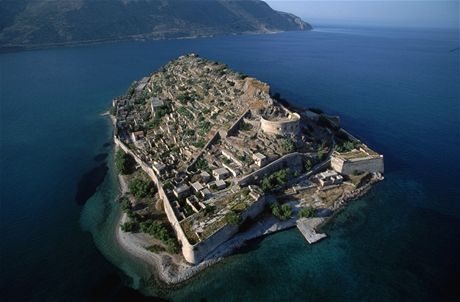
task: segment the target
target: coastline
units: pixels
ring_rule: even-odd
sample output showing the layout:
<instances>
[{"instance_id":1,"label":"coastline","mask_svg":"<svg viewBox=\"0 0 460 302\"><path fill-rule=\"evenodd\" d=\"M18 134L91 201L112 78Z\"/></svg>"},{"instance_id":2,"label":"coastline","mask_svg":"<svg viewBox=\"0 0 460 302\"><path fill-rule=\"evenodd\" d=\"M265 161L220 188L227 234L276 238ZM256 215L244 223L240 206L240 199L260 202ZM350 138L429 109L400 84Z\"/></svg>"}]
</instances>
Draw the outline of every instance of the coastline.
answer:
<instances>
[{"instance_id":1,"label":"coastline","mask_svg":"<svg viewBox=\"0 0 460 302\"><path fill-rule=\"evenodd\" d=\"M152 278L155 282L154 287L162 289L172 289L181 286L197 275L213 265L221 261L249 243L254 239L261 238L276 232L294 228L298 219L297 215L300 205L293 201L294 213L289 220L281 221L274 217L265 217L252 226L247 230L236 235L231 239L223 243L207 256L203 261L196 265L187 264L179 255L170 255L166 252L162 252L158 254L151 252L146 249L154 240L148 235L140 233L131 233L122 231L120 225L124 223L127 219L127 215L122 213L117 224L116 237L117 242L122 249L151 267ZM378 175L374 175L368 183L357 189L351 194L337 201L334 207L334 214L327 217L320 217L308 218L310 227L312 231L316 231L323 227L332 219L341 212L349 202L362 196L368 192L376 182L383 180L383 176ZM117 175L120 188L120 196L129 191L124 176Z\"/></svg>"},{"instance_id":2,"label":"coastline","mask_svg":"<svg viewBox=\"0 0 460 302\"><path fill-rule=\"evenodd\" d=\"M286 32L286 31L278 30L280 31L258 31L227 33L205 34L200 35L200 34L188 36L174 37L152 37L147 35L143 36L135 35L137 36L130 36L122 38L93 40L69 42L53 43L42 44L26 45L10 45L0 46L0 53L9 53L26 51L50 49L55 48L74 47L98 45L134 41L142 42L151 41L183 40L192 39L209 38L233 36L248 35L255 35L276 34ZM291 31L311 31L313 28L298 30L288 30Z\"/></svg>"},{"instance_id":3,"label":"coastline","mask_svg":"<svg viewBox=\"0 0 460 302\"><path fill-rule=\"evenodd\" d=\"M226 237L210 249L197 262L190 255L196 247L191 247L186 239L182 247L187 253L173 255L166 252L151 252L149 247L156 244L154 238L147 234L126 232L122 231L121 225L127 221L127 214L121 214L116 225L116 241L125 251L149 266L153 288L168 289L178 287L204 270L222 260L244 246L250 241L270 234L297 226L309 243L313 243L325 237L325 234L317 234L316 231L351 200L359 197L366 193L374 183L384 179L379 172L371 172L366 175L366 181L356 185L351 182L352 189L335 197L332 201L334 203L330 207L334 214L317 212L314 217L298 219L305 215L300 215L304 205L301 197L286 203L291 207L290 217L285 220L281 220L270 214L258 212L257 221L248 225L240 226L238 234L232 233L234 237ZM157 174L141 159L126 146L114 135L115 150L121 149L135 158L140 169L144 170L156 185L160 186L161 182L157 178ZM332 139L332 146L324 159L305 174L306 177L318 170L324 169L324 164L330 164L331 156L336 142ZM125 176L117 175L122 195L128 192L127 180ZM270 194L265 197L269 205L277 201L275 195ZM116 117L106 113L100 114L111 118L114 128L116 128ZM168 203L162 205L166 214L170 214L171 204ZM177 237L184 236L180 228L175 231ZM336 183L320 186L334 188ZM159 187L158 191L164 195L163 187ZM174 224L170 218L169 223ZM169 198L165 197L167 202Z\"/></svg>"}]
</instances>

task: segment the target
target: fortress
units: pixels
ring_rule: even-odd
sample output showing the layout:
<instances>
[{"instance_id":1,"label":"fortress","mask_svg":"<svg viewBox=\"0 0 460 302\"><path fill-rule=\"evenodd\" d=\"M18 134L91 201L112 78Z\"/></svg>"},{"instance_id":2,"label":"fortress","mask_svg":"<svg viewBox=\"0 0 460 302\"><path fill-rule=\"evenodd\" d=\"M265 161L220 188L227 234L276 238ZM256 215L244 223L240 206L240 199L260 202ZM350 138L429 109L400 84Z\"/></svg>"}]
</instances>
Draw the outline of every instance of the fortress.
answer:
<instances>
[{"instance_id":1,"label":"fortress","mask_svg":"<svg viewBox=\"0 0 460 302\"><path fill-rule=\"evenodd\" d=\"M300 133L300 115L297 113L289 113L285 117L277 118L272 118L262 115L260 119L261 125L261 130L268 134L285 135L296 135Z\"/></svg>"},{"instance_id":2,"label":"fortress","mask_svg":"<svg viewBox=\"0 0 460 302\"><path fill-rule=\"evenodd\" d=\"M253 78L243 76L228 69L225 65L199 58L195 55L187 55L169 63L160 71L134 84L123 97L114 101L115 117L115 130L114 141L118 147L131 156L156 185L158 198L162 200L163 210L181 246L183 258L189 263L197 264L208 258L218 246L232 238L245 222L254 220L266 207L267 201L266 194L289 185L294 185L297 179L308 185L309 181L301 177L316 170L318 166L329 166L329 159L333 169L344 175L359 171L373 173L383 173L383 157L363 145L359 149L344 153L333 152L334 143L333 132L304 115L289 110L270 96L268 85ZM316 167L311 166L311 162L317 163ZM269 177L277 174L276 179Z\"/></svg>"}]
</instances>

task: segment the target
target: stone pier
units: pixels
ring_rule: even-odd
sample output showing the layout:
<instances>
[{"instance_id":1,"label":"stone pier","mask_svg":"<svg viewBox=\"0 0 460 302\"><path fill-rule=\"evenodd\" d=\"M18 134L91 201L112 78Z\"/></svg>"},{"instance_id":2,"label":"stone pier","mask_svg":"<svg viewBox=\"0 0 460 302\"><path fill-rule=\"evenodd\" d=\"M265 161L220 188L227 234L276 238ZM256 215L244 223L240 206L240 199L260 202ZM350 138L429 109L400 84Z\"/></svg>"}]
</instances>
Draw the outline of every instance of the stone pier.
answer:
<instances>
[{"instance_id":1,"label":"stone pier","mask_svg":"<svg viewBox=\"0 0 460 302\"><path fill-rule=\"evenodd\" d=\"M317 220L321 220L321 218L300 218L296 223L297 227L309 244L312 244L317 242L326 237L327 237L327 235L322 233L316 233L315 228L320 222Z\"/></svg>"}]
</instances>

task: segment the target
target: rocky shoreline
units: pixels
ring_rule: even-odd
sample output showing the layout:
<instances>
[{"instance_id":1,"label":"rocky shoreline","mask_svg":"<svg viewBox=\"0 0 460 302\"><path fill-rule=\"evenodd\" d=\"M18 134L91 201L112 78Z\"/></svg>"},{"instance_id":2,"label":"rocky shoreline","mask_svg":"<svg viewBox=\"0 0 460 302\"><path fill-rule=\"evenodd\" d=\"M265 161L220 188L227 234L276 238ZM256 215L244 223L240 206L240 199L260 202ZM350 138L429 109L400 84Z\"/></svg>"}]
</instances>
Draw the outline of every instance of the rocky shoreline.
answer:
<instances>
[{"instance_id":1,"label":"rocky shoreline","mask_svg":"<svg viewBox=\"0 0 460 302\"><path fill-rule=\"evenodd\" d=\"M175 255L170 255L165 252L156 254L145 249L151 244L152 238L146 234L138 233L131 233L123 232L120 227L127 219L127 215L123 213L120 217L119 223L117 224L116 237L118 244L128 253L151 266L152 278L154 281L154 287L167 290L179 287L209 267L221 261L227 256L229 256L252 240L280 231L292 228L296 226L297 217L296 213L300 206L298 203L292 203L294 210L293 216L289 219L284 221L280 221L274 217L265 217L259 221L249 229L243 232L239 233L233 238L221 245L197 265L191 265L185 262L182 257ZM314 232L323 226L343 209L348 202L362 196L371 189L372 185L379 181L383 180L383 176L379 175L373 175L369 182L357 189L352 193L337 201L334 206L334 215L327 217L321 217L309 218L311 227ZM124 178L119 175L118 177L120 185L121 194L128 192L127 184Z\"/></svg>"}]
</instances>

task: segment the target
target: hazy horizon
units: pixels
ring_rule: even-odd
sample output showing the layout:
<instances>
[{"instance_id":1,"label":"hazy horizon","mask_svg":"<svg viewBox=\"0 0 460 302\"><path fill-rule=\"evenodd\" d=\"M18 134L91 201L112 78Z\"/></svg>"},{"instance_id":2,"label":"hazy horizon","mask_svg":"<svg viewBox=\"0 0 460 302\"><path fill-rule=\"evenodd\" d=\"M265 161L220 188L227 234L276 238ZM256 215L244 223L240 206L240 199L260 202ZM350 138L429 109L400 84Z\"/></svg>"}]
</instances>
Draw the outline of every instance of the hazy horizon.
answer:
<instances>
[{"instance_id":1,"label":"hazy horizon","mask_svg":"<svg viewBox=\"0 0 460 302\"><path fill-rule=\"evenodd\" d=\"M297 15L314 26L320 24L360 25L373 26L400 27L441 28L459 28L459 1L452 1L442 0L434 1L422 0L416 1L412 0L406 1L392 0L294 0L265 0L273 9L292 13Z\"/></svg>"}]
</instances>

